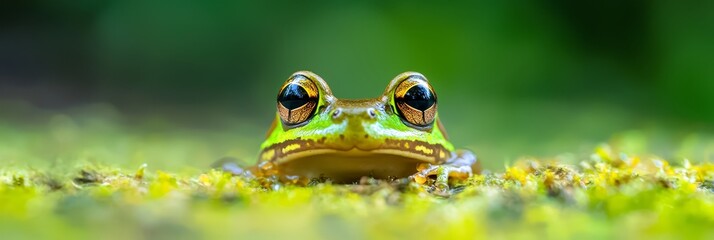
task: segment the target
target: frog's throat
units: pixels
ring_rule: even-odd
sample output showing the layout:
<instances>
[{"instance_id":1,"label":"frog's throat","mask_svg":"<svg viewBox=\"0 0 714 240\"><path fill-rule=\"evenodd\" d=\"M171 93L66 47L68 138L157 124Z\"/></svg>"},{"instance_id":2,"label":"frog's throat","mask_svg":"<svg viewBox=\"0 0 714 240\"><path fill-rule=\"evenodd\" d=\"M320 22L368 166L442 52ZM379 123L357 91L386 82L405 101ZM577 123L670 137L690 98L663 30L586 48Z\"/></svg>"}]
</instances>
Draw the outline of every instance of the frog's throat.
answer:
<instances>
[{"instance_id":1,"label":"frog's throat","mask_svg":"<svg viewBox=\"0 0 714 240\"><path fill-rule=\"evenodd\" d=\"M335 146L327 145L322 141L295 139L275 144L264 149L260 154L260 162L270 161L277 164L281 164L293 161L299 159L323 156L328 155L333 158L335 162L340 161L340 158L348 158L353 161L358 161L376 156L380 156L395 159L410 159L419 162L435 164L440 164L445 162L452 157L452 153L442 146L437 144L432 144L416 140L386 140L379 146L367 148L356 146Z\"/></svg>"}]
</instances>

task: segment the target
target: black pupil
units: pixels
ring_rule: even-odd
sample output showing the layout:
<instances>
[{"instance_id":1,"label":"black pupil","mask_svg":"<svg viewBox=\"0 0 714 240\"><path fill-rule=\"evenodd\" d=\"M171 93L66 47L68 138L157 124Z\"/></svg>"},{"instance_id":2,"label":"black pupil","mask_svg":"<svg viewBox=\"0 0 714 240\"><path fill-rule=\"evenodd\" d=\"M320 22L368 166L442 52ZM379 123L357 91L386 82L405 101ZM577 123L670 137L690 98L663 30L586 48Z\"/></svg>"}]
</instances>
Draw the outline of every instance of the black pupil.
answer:
<instances>
[{"instance_id":1,"label":"black pupil","mask_svg":"<svg viewBox=\"0 0 714 240\"><path fill-rule=\"evenodd\" d=\"M424 111L436 103L436 99L434 95L425 87L421 85L416 85L407 91L401 100L410 106L421 111Z\"/></svg>"},{"instance_id":2,"label":"black pupil","mask_svg":"<svg viewBox=\"0 0 714 240\"><path fill-rule=\"evenodd\" d=\"M290 110L295 109L304 105L311 100L308 94L304 88L296 84L291 84L284 88L284 89L278 96L278 101L285 107Z\"/></svg>"}]
</instances>

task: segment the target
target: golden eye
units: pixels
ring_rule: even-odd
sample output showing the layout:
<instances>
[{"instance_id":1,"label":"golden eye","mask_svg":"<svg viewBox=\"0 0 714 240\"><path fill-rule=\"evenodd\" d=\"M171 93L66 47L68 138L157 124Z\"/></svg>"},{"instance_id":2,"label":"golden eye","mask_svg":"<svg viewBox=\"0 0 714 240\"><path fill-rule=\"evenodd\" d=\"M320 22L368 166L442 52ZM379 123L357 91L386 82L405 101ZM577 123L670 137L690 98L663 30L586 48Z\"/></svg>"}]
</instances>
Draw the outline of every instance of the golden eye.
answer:
<instances>
[{"instance_id":1,"label":"golden eye","mask_svg":"<svg viewBox=\"0 0 714 240\"><path fill-rule=\"evenodd\" d=\"M437 103L437 98L431 86L420 75L412 75L397 86L394 95L394 100L398 114L405 121L416 126L423 127L427 127L433 123L436 115Z\"/></svg>"},{"instance_id":2,"label":"golden eye","mask_svg":"<svg viewBox=\"0 0 714 240\"><path fill-rule=\"evenodd\" d=\"M284 124L289 125L295 125L303 123L310 119L317 108L319 91L315 83L306 76L301 74L296 74L289 79L283 86L280 91L277 98L277 106L280 117Z\"/></svg>"}]
</instances>

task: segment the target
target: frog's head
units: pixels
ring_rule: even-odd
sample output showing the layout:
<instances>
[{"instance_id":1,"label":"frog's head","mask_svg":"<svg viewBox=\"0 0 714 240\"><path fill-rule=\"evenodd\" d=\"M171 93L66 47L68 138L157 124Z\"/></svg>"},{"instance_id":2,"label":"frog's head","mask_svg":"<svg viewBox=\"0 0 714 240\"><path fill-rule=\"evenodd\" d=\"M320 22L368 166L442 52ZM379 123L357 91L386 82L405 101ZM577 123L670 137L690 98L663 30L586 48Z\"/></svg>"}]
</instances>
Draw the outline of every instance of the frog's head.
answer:
<instances>
[{"instance_id":1,"label":"frog's head","mask_svg":"<svg viewBox=\"0 0 714 240\"><path fill-rule=\"evenodd\" d=\"M277 98L277 114L265 141L261 146L260 162L270 162L278 166L281 172L288 175L298 175L312 177L326 176L338 181L353 181L361 176L371 175L377 177L404 177L415 172L417 163L440 164L452 157L453 147L447 140L444 130L438 119L436 94L424 76L415 72L406 72L399 75L390 82L382 95L373 99L348 100L336 98L325 81L316 74L306 71L299 71L290 76L280 89Z\"/></svg>"}]
</instances>

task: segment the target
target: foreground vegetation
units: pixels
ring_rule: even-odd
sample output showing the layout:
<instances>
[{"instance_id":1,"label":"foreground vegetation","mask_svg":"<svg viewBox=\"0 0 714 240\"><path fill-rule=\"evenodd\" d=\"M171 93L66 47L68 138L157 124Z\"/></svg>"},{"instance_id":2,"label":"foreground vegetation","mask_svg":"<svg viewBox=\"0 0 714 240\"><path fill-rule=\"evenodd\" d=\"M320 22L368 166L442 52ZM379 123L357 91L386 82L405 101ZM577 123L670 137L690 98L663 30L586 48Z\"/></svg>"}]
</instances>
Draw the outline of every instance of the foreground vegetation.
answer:
<instances>
[{"instance_id":1,"label":"foreground vegetation","mask_svg":"<svg viewBox=\"0 0 714 240\"><path fill-rule=\"evenodd\" d=\"M256 181L233 176L213 169L193 176L155 170L145 166L130 170L94 165L80 166L66 174L4 165L0 171L0 230L8 239L64 236L68 238L185 238L248 237L252 239L293 238L421 238L471 237L496 238L650 238L688 237L704 239L714 237L714 165L709 163L695 164L685 161L674 164L661 159L615 154L605 145L596 149L592 157L574 166L532 159L523 159L500 171L487 172L471 179L463 185L438 194L428 187L419 186L407 180L387 181L368 179L353 185L334 185L327 182L316 182L308 186L286 186L267 188Z\"/></svg>"}]
</instances>

